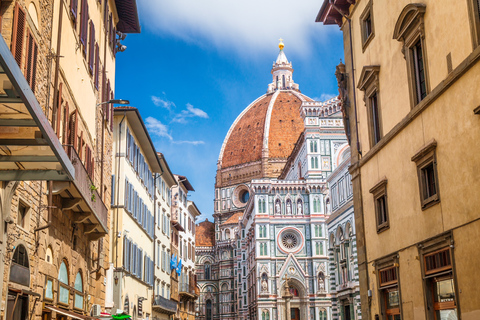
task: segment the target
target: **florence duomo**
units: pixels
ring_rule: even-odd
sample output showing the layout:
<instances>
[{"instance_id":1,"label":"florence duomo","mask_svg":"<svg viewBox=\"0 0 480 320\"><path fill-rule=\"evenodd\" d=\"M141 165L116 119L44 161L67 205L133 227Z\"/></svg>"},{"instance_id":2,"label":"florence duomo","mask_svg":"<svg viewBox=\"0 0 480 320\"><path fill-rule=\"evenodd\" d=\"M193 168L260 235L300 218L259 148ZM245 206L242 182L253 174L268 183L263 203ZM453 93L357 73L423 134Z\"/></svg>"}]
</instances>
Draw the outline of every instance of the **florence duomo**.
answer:
<instances>
[{"instance_id":1,"label":"florence duomo","mask_svg":"<svg viewBox=\"0 0 480 320\"><path fill-rule=\"evenodd\" d=\"M0 320L480 320L479 276L476 269L480 262L474 246L480 230L479 170L480 112L480 2L476 0L338 0L266 1L46 0L0 0Z\"/></svg>"}]
</instances>

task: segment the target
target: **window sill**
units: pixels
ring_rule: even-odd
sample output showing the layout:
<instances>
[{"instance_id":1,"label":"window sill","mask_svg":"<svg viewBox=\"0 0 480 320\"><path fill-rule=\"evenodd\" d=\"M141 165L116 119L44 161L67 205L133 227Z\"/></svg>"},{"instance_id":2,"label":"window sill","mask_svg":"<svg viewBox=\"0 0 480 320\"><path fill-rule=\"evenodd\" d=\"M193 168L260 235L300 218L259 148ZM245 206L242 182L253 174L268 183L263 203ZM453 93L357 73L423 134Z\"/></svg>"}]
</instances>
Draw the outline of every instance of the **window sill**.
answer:
<instances>
[{"instance_id":1,"label":"window sill","mask_svg":"<svg viewBox=\"0 0 480 320\"><path fill-rule=\"evenodd\" d=\"M384 225L377 226L377 234L379 234L389 229L389 224L382 224Z\"/></svg>"},{"instance_id":2,"label":"window sill","mask_svg":"<svg viewBox=\"0 0 480 320\"><path fill-rule=\"evenodd\" d=\"M367 39L363 42L362 47L362 53L364 53L369 44L375 36L376 35L372 32Z\"/></svg>"},{"instance_id":3,"label":"window sill","mask_svg":"<svg viewBox=\"0 0 480 320\"><path fill-rule=\"evenodd\" d=\"M440 203L440 198L439 200L438 194L435 194L435 195L428 198L424 200L422 200L422 210L425 210L439 203Z\"/></svg>"}]
</instances>

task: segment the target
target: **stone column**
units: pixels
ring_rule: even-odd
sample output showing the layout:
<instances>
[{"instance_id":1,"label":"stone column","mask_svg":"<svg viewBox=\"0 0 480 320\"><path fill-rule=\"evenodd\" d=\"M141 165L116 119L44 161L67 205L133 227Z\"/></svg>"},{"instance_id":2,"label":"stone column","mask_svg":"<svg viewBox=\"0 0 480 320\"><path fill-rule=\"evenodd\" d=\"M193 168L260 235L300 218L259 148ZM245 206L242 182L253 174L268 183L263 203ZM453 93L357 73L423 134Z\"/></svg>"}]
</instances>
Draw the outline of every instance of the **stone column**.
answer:
<instances>
[{"instance_id":1,"label":"stone column","mask_svg":"<svg viewBox=\"0 0 480 320\"><path fill-rule=\"evenodd\" d=\"M285 316L284 320L291 320L291 310L290 301L292 297L292 294L290 293L288 281L288 275L285 275L285 288L284 293L282 297L283 298L285 299Z\"/></svg>"}]
</instances>

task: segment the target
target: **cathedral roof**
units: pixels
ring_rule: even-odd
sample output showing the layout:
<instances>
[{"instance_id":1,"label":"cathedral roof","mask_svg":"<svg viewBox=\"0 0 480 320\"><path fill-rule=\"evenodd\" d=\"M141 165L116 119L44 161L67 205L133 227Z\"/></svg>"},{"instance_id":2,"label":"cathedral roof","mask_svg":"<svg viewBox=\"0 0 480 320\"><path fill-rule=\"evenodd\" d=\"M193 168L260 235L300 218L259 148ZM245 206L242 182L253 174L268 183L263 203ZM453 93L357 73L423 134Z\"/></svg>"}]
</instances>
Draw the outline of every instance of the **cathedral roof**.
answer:
<instances>
[{"instance_id":1,"label":"cathedral roof","mask_svg":"<svg viewBox=\"0 0 480 320\"><path fill-rule=\"evenodd\" d=\"M198 247L210 247L215 245L215 224L207 219L206 220L198 224L196 228L195 239L195 245Z\"/></svg>"},{"instance_id":2,"label":"cathedral roof","mask_svg":"<svg viewBox=\"0 0 480 320\"><path fill-rule=\"evenodd\" d=\"M219 169L235 167L250 163L256 163L262 160L273 161L285 161L292 151L299 136L304 130L304 122L299 110L303 101L314 101L301 93L298 88L298 84L294 83L292 64L287 59L283 50L284 46L282 40L279 45L280 50L277 59L273 64L272 71L273 81L269 84L267 94L263 95L251 103L237 118L230 128L224 140L218 161Z\"/></svg>"},{"instance_id":3,"label":"cathedral roof","mask_svg":"<svg viewBox=\"0 0 480 320\"><path fill-rule=\"evenodd\" d=\"M311 101L313 100L300 93L293 90L282 90L273 94L263 95L248 106L239 116L231 127L224 141L220 155L219 162L222 168L230 167L262 160L262 156L268 149L268 158L277 158L286 159L293 149L295 143L304 129L304 123L299 111L302 101Z\"/></svg>"},{"instance_id":4,"label":"cathedral roof","mask_svg":"<svg viewBox=\"0 0 480 320\"><path fill-rule=\"evenodd\" d=\"M241 218L243 214L240 210L240 212L237 212L234 214L223 223L223 225L231 224L235 224L238 223L240 218Z\"/></svg>"}]
</instances>

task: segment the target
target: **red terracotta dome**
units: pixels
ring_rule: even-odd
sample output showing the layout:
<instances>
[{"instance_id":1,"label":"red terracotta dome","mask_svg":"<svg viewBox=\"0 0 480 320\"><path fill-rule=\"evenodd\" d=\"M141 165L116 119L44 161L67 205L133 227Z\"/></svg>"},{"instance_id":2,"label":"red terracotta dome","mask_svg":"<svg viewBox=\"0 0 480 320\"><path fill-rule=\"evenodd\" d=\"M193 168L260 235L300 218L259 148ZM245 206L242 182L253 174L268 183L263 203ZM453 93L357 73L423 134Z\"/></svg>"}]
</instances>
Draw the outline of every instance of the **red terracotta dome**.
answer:
<instances>
[{"instance_id":1,"label":"red terracotta dome","mask_svg":"<svg viewBox=\"0 0 480 320\"><path fill-rule=\"evenodd\" d=\"M235 121L228 132L223 144L219 159L220 168L226 168L258 161L262 160L262 154L268 154L268 159L287 159L291 153L298 138L304 129L304 125L303 120L300 114L300 107L303 101L314 101L295 90L278 90L276 92L264 95L253 102L243 111Z\"/></svg>"}]
</instances>

